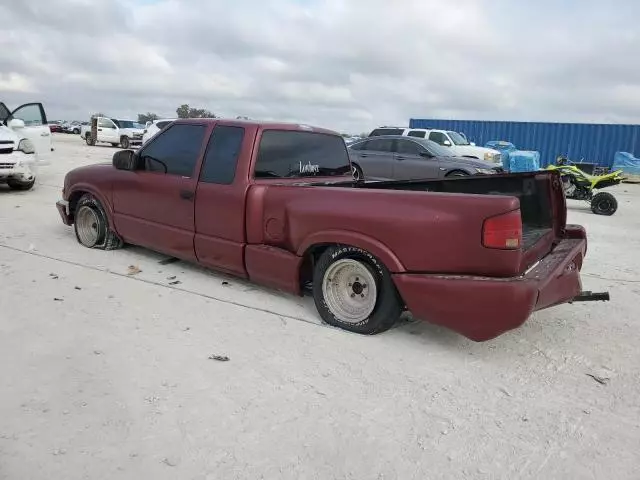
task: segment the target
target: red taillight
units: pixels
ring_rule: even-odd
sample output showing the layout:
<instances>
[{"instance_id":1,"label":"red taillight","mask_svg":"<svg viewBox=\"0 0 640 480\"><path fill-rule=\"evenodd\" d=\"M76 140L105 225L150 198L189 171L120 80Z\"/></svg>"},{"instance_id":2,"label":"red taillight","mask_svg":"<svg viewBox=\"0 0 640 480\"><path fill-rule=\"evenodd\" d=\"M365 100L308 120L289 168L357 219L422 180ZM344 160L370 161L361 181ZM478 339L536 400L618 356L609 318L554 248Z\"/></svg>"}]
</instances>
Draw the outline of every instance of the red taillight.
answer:
<instances>
[{"instance_id":1,"label":"red taillight","mask_svg":"<svg viewBox=\"0 0 640 480\"><path fill-rule=\"evenodd\" d=\"M508 213L486 219L483 226L483 245L488 248L513 250L521 248L522 242L522 223L520 210L515 210Z\"/></svg>"}]
</instances>

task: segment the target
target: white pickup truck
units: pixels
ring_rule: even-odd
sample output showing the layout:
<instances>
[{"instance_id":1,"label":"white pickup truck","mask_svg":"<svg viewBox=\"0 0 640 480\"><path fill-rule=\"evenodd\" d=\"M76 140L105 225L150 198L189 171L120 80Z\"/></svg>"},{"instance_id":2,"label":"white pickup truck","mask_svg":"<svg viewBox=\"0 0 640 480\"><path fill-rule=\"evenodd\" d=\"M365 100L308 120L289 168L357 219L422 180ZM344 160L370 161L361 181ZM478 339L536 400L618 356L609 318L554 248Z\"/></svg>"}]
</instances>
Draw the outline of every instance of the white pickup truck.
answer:
<instances>
[{"instance_id":1,"label":"white pickup truck","mask_svg":"<svg viewBox=\"0 0 640 480\"><path fill-rule=\"evenodd\" d=\"M0 101L0 183L6 183L12 190L30 190L35 183L37 166L47 164L52 151L52 136L48 125L44 108L41 103L31 103L23 105L11 111Z\"/></svg>"},{"instance_id":2,"label":"white pickup truck","mask_svg":"<svg viewBox=\"0 0 640 480\"><path fill-rule=\"evenodd\" d=\"M112 118L102 117L94 117L88 125L83 126L80 133L82 138L86 141L87 145L94 145L99 142L108 143L115 147L119 146L124 149L128 149L132 146L138 146L142 144L142 140L144 129L132 120L120 120ZM92 135L92 125L95 120L95 131Z\"/></svg>"},{"instance_id":3,"label":"white pickup truck","mask_svg":"<svg viewBox=\"0 0 640 480\"><path fill-rule=\"evenodd\" d=\"M451 150L451 155L453 156L477 158L485 161L500 164L502 159L501 153L497 150L476 146L474 142L469 142L465 135L454 131L435 129L407 128L403 127L381 127L372 131L369 136L390 135L398 135L422 138L425 138Z\"/></svg>"}]
</instances>

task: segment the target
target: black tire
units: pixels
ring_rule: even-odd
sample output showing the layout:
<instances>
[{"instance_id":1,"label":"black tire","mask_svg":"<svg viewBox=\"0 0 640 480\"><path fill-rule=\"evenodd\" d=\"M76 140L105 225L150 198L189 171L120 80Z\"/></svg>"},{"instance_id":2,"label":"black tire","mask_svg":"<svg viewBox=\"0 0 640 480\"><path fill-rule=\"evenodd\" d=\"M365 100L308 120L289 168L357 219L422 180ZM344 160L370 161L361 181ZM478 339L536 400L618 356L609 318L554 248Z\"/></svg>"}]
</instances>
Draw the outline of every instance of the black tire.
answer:
<instances>
[{"instance_id":1,"label":"black tire","mask_svg":"<svg viewBox=\"0 0 640 480\"><path fill-rule=\"evenodd\" d=\"M73 134L79 134L80 132L80 130L78 129L73 129Z\"/></svg>"},{"instance_id":2,"label":"black tire","mask_svg":"<svg viewBox=\"0 0 640 480\"><path fill-rule=\"evenodd\" d=\"M130 142L128 137L126 136L122 136L120 140L120 144L123 149L129 149L130 147Z\"/></svg>"},{"instance_id":3,"label":"black tire","mask_svg":"<svg viewBox=\"0 0 640 480\"><path fill-rule=\"evenodd\" d=\"M618 205L617 199L611 194L607 192L600 192L593 197L591 201L591 209L594 214L607 216L611 216L617 211Z\"/></svg>"},{"instance_id":4,"label":"black tire","mask_svg":"<svg viewBox=\"0 0 640 480\"><path fill-rule=\"evenodd\" d=\"M119 145L118 143L111 143L112 147L116 148L120 146Z\"/></svg>"},{"instance_id":5,"label":"black tire","mask_svg":"<svg viewBox=\"0 0 640 480\"><path fill-rule=\"evenodd\" d=\"M375 257L365 250L349 246L338 245L329 248L322 254L315 265L313 283L313 294L316 307L322 319L329 324L355 333L371 335L386 331L395 324L403 311L403 303L397 291L387 268ZM328 269L343 260L352 260L374 279L375 285L375 305L368 317L358 322L346 321L338 317L330 308L325 297L323 285ZM368 285L360 285L358 293L364 292L363 288L371 290ZM356 293L356 283L352 287ZM355 293L349 296L354 297Z\"/></svg>"},{"instance_id":6,"label":"black tire","mask_svg":"<svg viewBox=\"0 0 640 480\"><path fill-rule=\"evenodd\" d=\"M94 146L95 145L95 141L93 139L92 135L89 133L87 133L85 137L86 144L90 146Z\"/></svg>"},{"instance_id":7,"label":"black tire","mask_svg":"<svg viewBox=\"0 0 640 480\"><path fill-rule=\"evenodd\" d=\"M365 181L364 180L364 174L361 167L357 164L353 163L352 166L352 174L354 181L359 182Z\"/></svg>"},{"instance_id":8,"label":"black tire","mask_svg":"<svg viewBox=\"0 0 640 480\"><path fill-rule=\"evenodd\" d=\"M27 191L33 188L36 180L35 177L32 180L25 182L13 179L8 179L7 184L12 190L19 191Z\"/></svg>"},{"instance_id":9,"label":"black tire","mask_svg":"<svg viewBox=\"0 0 640 480\"><path fill-rule=\"evenodd\" d=\"M450 172L445 175L446 178L457 177L464 177L469 176L469 174L461 170L455 170Z\"/></svg>"},{"instance_id":10,"label":"black tire","mask_svg":"<svg viewBox=\"0 0 640 480\"><path fill-rule=\"evenodd\" d=\"M117 234L110 229L107 215L104 209L98 200L89 194L84 194L77 203L74 210L74 229L78 242L85 247L106 250L113 250L123 247L123 242ZM90 236L82 230L89 225L82 220L84 216L91 219L91 230L95 235Z\"/></svg>"}]
</instances>

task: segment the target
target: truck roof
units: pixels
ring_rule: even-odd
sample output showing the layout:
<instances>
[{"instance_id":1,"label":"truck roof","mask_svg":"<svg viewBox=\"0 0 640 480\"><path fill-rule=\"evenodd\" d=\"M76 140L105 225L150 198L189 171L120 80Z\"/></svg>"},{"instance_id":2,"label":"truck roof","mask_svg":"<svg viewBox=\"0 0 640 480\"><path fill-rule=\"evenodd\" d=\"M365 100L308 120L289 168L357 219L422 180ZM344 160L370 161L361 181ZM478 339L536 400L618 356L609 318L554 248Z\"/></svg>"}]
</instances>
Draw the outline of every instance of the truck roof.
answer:
<instances>
[{"instance_id":1,"label":"truck roof","mask_svg":"<svg viewBox=\"0 0 640 480\"><path fill-rule=\"evenodd\" d=\"M339 135L338 132L324 128L311 126L306 124L279 122L236 119L216 118L194 118L192 119L181 119L175 120L175 123L190 123L207 124L214 123L226 125L237 125L254 126L263 130L283 130L300 131L320 133L335 135Z\"/></svg>"}]
</instances>

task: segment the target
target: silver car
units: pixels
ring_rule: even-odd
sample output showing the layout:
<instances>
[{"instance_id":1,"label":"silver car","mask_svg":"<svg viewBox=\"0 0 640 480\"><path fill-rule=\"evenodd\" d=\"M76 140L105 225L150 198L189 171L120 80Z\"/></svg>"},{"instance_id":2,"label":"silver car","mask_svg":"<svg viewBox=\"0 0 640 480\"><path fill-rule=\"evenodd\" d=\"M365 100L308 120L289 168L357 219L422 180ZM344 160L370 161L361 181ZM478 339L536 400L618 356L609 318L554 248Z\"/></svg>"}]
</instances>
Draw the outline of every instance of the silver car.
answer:
<instances>
[{"instance_id":1,"label":"silver car","mask_svg":"<svg viewBox=\"0 0 640 480\"><path fill-rule=\"evenodd\" d=\"M502 172L502 168L494 164L473 158L452 156L449 150L432 141L426 139L393 135L371 137L351 144L348 149L353 168L353 174L356 181L366 178L384 180L409 180L413 179L455 177L482 174L493 174Z\"/></svg>"}]
</instances>

